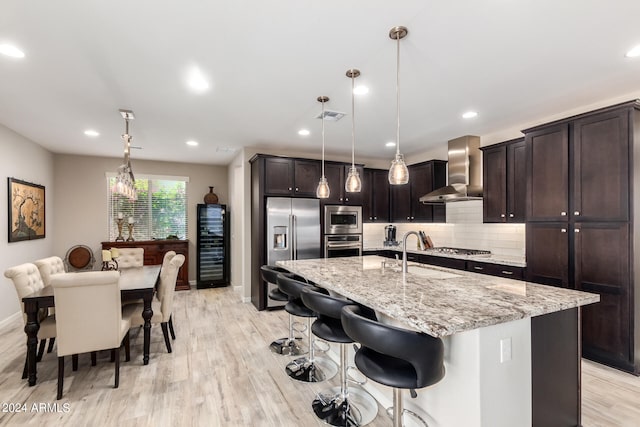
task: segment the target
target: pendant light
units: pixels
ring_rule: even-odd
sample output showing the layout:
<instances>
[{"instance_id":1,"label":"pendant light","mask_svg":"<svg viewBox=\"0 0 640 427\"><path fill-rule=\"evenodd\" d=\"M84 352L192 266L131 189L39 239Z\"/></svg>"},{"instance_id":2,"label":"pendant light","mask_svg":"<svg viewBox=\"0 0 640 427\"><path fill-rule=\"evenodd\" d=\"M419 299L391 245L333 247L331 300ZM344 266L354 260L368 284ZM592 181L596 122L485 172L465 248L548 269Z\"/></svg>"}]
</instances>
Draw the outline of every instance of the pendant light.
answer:
<instances>
[{"instance_id":1,"label":"pendant light","mask_svg":"<svg viewBox=\"0 0 640 427\"><path fill-rule=\"evenodd\" d=\"M397 40L397 65L396 82L397 104L397 120L396 143L396 153L395 158L392 162L389 171L388 177L390 185L400 185L407 184L409 180L409 172L403 156L400 152L400 92L399 85L400 63L400 39L404 38L408 33L407 28L402 26L392 27L389 33L389 38Z\"/></svg>"},{"instance_id":2,"label":"pendant light","mask_svg":"<svg viewBox=\"0 0 640 427\"><path fill-rule=\"evenodd\" d=\"M352 128L352 164L349 170L345 185L346 192L361 192L361 181L358 170L356 169L354 157L355 149L355 100L354 102L355 96L354 92L355 86L355 78L360 75L360 71L356 69L350 69L345 73L351 80Z\"/></svg>"},{"instance_id":3,"label":"pendant light","mask_svg":"<svg viewBox=\"0 0 640 427\"><path fill-rule=\"evenodd\" d=\"M325 122L324 111L324 104L330 100L327 96L318 96L317 101L322 103L322 111L321 115L322 125L322 174L316 190L316 196L321 199L329 198L330 194L330 189L327 180L325 176L324 163L325 141L325 127L324 120Z\"/></svg>"},{"instance_id":4,"label":"pendant light","mask_svg":"<svg viewBox=\"0 0 640 427\"><path fill-rule=\"evenodd\" d=\"M132 137L129 133L129 121L135 119L133 112L130 110L123 110L119 110L122 117L125 121L125 133L121 136L124 142L124 159L122 165L118 168L115 180L115 185L114 192L127 197L131 200L137 200L137 191L135 185L135 180L131 165L130 158L131 141Z\"/></svg>"}]
</instances>

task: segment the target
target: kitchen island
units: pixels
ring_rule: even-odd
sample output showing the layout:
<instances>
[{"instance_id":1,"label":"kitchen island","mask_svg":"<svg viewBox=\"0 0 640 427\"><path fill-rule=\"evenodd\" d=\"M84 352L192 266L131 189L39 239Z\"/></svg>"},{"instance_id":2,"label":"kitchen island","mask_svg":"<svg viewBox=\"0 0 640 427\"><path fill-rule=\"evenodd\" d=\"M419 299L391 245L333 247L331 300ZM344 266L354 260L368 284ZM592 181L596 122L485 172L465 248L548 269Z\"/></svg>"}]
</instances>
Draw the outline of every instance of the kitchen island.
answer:
<instances>
[{"instance_id":1,"label":"kitchen island","mask_svg":"<svg viewBox=\"0 0 640 427\"><path fill-rule=\"evenodd\" d=\"M410 265L408 273L402 274L393 260L376 256L280 261L278 264L312 281L336 294L344 296L375 310L380 321L423 332L444 339L446 375L440 383L418 392L418 399L405 399L406 407L421 414L432 427L465 426L509 427L526 426L580 426L580 373L579 306L599 302L598 295L461 271L423 265ZM390 389L376 384L369 384L368 388L383 405L389 401Z\"/></svg>"}]
</instances>

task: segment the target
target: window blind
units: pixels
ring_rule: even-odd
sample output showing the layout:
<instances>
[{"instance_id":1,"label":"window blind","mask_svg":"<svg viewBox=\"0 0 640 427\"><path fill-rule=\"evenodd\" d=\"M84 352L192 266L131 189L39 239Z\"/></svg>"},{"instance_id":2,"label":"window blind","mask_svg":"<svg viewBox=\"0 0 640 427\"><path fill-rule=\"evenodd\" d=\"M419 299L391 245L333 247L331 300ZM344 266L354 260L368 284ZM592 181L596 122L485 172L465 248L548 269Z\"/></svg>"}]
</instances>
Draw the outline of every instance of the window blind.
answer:
<instances>
[{"instance_id":1,"label":"window blind","mask_svg":"<svg viewBox=\"0 0 640 427\"><path fill-rule=\"evenodd\" d=\"M123 219L122 235L126 240L129 234L127 225L130 218L133 222L133 235L134 240L166 239L168 237L175 236L181 239L187 239L187 187L188 179L179 177L163 177L141 176L136 178L136 187L139 197L134 201L114 192L115 176L107 176L109 224L109 240L113 241L118 237L117 218L120 213Z\"/></svg>"}]
</instances>

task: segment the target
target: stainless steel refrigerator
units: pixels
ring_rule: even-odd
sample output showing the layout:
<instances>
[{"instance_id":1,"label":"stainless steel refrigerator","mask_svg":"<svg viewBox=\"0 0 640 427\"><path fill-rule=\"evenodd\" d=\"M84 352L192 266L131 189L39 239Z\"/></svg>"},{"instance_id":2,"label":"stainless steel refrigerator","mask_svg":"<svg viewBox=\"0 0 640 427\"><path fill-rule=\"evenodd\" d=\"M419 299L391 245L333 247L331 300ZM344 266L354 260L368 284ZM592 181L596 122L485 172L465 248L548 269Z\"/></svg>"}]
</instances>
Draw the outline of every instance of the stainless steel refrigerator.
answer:
<instances>
[{"instance_id":1,"label":"stainless steel refrigerator","mask_svg":"<svg viewBox=\"0 0 640 427\"><path fill-rule=\"evenodd\" d=\"M267 226L266 246L268 265L275 265L276 261L321 258L320 221L319 199L290 198L268 197L266 205ZM283 305L284 303L267 299L267 308ZM268 285L267 295L274 285Z\"/></svg>"}]
</instances>

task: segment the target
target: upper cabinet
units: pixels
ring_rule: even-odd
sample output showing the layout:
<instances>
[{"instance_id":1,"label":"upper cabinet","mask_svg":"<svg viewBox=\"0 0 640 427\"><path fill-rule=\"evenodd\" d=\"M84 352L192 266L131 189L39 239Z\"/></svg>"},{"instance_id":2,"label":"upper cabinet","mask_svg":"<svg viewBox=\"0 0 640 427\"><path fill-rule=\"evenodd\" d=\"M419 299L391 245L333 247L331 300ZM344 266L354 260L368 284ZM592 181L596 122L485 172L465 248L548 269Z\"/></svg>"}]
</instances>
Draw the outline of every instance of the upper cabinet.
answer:
<instances>
[{"instance_id":1,"label":"upper cabinet","mask_svg":"<svg viewBox=\"0 0 640 427\"><path fill-rule=\"evenodd\" d=\"M264 157L264 191L265 195L286 196L315 197L317 185L321 175L321 162L314 160L296 159L277 157Z\"/></svg>"},{"instance_id":2,"label":"upper cabinet","mask_svg":"<svg viewBox=\"0 0 640 427\"><path fill-rule=\"evenodd\" d=\"M420 197L436 189L446 185L446 161L438 160L433 160L409 166L409 183L405 185L392 185L390 193L391 197L391 222L446 222L445 208L444 204L440 205L426 205L418 201Z\"/></svg>"},{"instance_id":3,"label":"upper cabinet","mask_svg":"<svg viewBox=\"0 0 640 427\"><path fill-rule=\"evenodd\" d=\"M362 166L356 166L360 176L363 187L360 193L348 193L345 189L345 184L351 164L325 162L325 176L329 185L330 191L330 198L320 200L324 204L342 204L359 206L363 204L365 181L364 171ZM314 188L314 196L315 194L315 186Z\"/></svg>"},{"instance_id":4,"label":"upper cabinet","mask_svg":"<svg viewBox=\"0 0 640 427\"><path fill-rule=\"evenodd\" d=\"M524 137L502 143L480 148L483 152L483 217L485 223L525 222L526 190L526 154Z\"/></svg>"},{"instance_id":5,"label":"upper cabinet","mask_svg":"<svg viewBox=\"0 0 640 427\"><path fill-rule=\"evenodd\" d=\"M376 169L364 169L363 194L364 198L362 206L363 208L363 216L364 222L390 222L390 185L388 179L388 170Z\"/></svg>"},{"instance_id":6,"label":"upper cabinet","mask_svg":"<svg viewBox=\"0 0 640 427\"><path fill-rule=\"evenodd\" d=\"M536 129L526 134L526 148L528 156L527 184L529 197L527 209L527 221L629 221L629 184L630 138L628 109L614 109L596 114L589 114L571 121Z\"/></svg>"}]
</instances>

